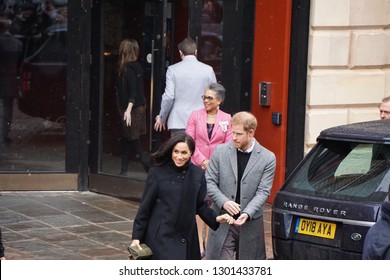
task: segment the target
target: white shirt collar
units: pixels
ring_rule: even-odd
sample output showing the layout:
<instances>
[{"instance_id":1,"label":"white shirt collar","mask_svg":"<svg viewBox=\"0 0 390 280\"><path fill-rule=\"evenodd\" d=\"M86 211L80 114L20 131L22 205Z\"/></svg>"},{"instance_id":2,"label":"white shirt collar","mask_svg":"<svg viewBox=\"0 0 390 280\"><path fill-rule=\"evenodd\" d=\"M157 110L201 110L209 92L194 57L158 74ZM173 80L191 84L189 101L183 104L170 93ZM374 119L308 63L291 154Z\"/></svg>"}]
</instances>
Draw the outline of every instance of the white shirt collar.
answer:
<instances>
[{"instance_id":1,"label":"white shirt collar","mask_svg":"<svg viewBox=\"0 0 390 280\"><path fill-rule=\"evenodd\" d=\"M242 150L238 148L239 151L245 153L251 153L253 151L255 143L254 139L252 137L252 143L250 147L245 151Z\"/></svg>"}]
</instances>

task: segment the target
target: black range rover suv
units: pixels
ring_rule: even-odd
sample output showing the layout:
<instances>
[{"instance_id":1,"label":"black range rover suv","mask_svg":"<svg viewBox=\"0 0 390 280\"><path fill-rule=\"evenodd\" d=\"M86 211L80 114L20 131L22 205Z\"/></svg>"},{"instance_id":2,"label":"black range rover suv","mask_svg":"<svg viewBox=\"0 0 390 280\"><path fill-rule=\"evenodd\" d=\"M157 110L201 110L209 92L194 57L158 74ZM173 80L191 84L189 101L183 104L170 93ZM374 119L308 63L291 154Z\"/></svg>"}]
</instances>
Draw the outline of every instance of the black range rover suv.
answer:
<instances>
[{"instance_id":1,"label":"black range rover suv","mask_svg":"<svg viewBox=\"0 0 390 280\"><path fill-rule=\"evenodd\" d=\"M272 210L272 238L274 255L274 259L361 259L363 244L368 229L375 223L379 216L381 203L386 200L390 181L390 120L380 120L339 126L327 129L321 132L314 147L291 174L275 197Z\"/></svg>"}]
</instances>

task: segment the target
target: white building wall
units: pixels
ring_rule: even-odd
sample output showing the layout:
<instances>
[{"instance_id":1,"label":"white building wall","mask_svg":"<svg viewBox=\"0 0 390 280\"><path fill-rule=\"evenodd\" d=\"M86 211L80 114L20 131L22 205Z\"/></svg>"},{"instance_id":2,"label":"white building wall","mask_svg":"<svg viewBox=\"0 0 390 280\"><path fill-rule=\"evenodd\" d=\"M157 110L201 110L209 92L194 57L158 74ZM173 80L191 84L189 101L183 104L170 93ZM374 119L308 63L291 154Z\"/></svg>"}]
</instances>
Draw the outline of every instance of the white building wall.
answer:
<instances>
[{"instance_id":1,"label":"white building wall","mask_svg":"<svg viewBox=\"0 0 390 280\"><path fill-rule=\"evenodd\" d=\"M390 95L390 0L311 0L310 36L309 41L308 66L305 153L314 145L321 130L333 126L369 120L379 119L378 105L383 97Z\"/></svg>"}]
</instances>

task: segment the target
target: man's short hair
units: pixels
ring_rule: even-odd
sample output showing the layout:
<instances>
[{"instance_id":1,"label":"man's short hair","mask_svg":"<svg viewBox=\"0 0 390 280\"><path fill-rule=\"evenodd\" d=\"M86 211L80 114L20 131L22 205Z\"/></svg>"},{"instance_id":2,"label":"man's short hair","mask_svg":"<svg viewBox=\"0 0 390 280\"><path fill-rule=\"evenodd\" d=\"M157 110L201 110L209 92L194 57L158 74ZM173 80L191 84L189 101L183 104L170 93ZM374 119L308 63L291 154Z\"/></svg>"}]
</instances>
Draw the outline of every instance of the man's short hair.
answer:
<instances>
[{"instance_id":1,"label":"man's short hair","mask_svg":"<svg viewBox=\"0 0 390 280\"><path fill-rule=\"evenodd\" d=\"M197 47L195 42L192 38L188 37L184 39L179 43L178 48L184 55L195 55L195 54Z\"/></svg>"},{"instance_id":2,"label":"man's short hair","mask_svg":"<svg viewBox=\"0 0 390 280\"><path fill-rule=\"evenodd\" d=\"M382 103L385 103L390 102L390 96L386 96L388 97L385 97L382 99Z\"/></svg>"},{"instance_id":3,"label":"man's short hair","mask_svg":"<svg viewBox=\"0 0 390 280\"><path fill-rule=\"evenodd\" d=\"M233 125L238 124L243 124L244 130L247 131L251 130L252 129L255 131L257 127L257 120L255 116L252 113L244 111L242 111L235 114L234 114L231 120L231 124Z\"/></svg>"}]
</instances>

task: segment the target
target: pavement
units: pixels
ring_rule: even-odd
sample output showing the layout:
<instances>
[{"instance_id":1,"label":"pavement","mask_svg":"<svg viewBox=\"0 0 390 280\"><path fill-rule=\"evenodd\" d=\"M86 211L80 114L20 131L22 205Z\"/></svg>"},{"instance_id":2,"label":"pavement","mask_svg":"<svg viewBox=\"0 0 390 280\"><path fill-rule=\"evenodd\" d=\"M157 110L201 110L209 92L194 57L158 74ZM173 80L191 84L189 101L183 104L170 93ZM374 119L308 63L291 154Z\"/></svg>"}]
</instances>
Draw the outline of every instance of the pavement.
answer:
<instances>
[{"instance_id":1,"label":"pavement","mask_svg":"<svg viewBox=\"0 0 390 280\"><path fill-rule=\"evenodd\" d=\"M131 241L133 221L139 205L138 201L127 200L87 191L83 192L72 191L68 192L26 191L22 192L0 192L0 224L2 232L6 258L10 260L124 260L128 258L127 248ZM264 214L267 258L272 260L271 223L271 205L266 204Z\"/></svg>"}]
</instances>

